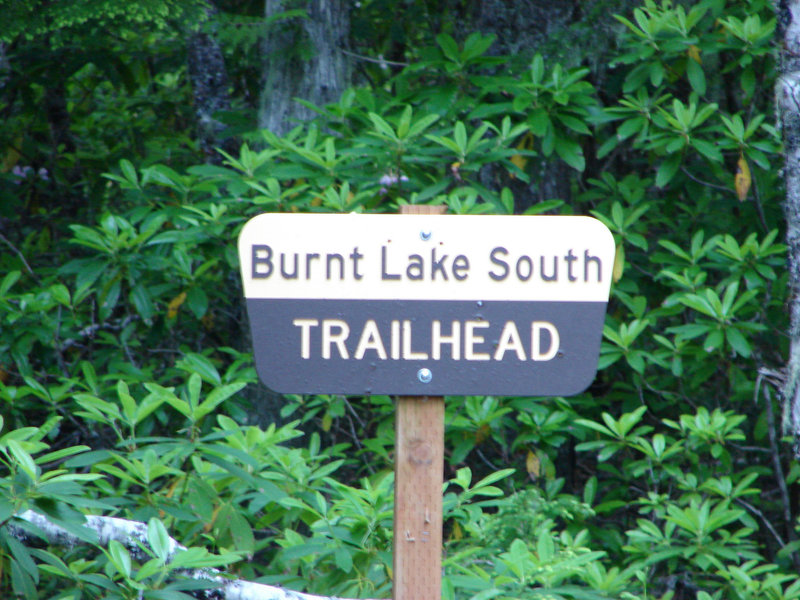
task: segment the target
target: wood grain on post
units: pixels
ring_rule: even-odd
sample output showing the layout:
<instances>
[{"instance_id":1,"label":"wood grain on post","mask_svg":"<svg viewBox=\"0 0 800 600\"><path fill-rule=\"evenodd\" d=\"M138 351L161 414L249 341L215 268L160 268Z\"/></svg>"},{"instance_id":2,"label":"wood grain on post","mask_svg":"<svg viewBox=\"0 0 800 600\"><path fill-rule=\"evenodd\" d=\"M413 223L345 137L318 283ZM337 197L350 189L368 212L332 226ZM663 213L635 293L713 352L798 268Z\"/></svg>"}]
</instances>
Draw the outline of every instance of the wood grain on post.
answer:
<instances>
[{"instance_id":1,"label":"wood grain on post","mask_svg":"<svg viewBox=\"0 0 800 600\"><path fill-rule=\"evenodd\" d=\"M395 454L395 482L393 600L439 600L441 595L442 531L442 494L444 438L444 397L433 397L401 396L397 398L396 413ZM446 206L407 205L400 207L400 214L444 214Z\"/></svg>"}]
</instances>

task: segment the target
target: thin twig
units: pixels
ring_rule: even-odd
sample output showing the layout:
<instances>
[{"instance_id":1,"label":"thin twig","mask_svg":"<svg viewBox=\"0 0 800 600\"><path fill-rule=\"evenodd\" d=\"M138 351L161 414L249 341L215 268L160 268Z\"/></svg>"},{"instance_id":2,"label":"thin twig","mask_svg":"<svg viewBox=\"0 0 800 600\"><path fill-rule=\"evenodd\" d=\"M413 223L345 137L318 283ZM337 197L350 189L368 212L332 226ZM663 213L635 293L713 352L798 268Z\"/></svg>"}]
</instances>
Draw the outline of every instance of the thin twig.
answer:
<instances>
[{"instance_id":1,"label":"thin twig","mask_svg":"<svg viewBox=\"0 0 800 600\"><path fill-rule=\"evenodd\" d=\"M409 66L409 63L386 60L382 56L378 58L374 58L358 54L342 49L339 50L344 54L350 56L357 59L378 64L384 67L388 65L395 66L405 67Z\"/></svg>"},{"instance_id":2,"label":"thin twig","mask_svg":"<svg viewBox=\"0 0 800 600\"><path fill-rule=\"evenodd\" d=\"M476 448L476 452L480 459L488 466L495 471L498 470L498 467L490 462L480 449Z\"/></svg>"},{"instance_id":3,"label":"thin twig","mask_svg":"<svg viewBox=\"0 0 800 600\"><path fill-rule=\"evenodd\" d=\"M0 233L0 241L4 242L18 257L21 261L27 271L35 281L39 284L41 284L41 282L37 275L35 274L26 260L24 256L5 236Z\"/></svg>"},{"instance_id":4,"label":"thin twig","mask_svg":"<svg viewBox=\"0 0 800 600\"><path fill-rule=\"evenodd\" d=\"M74 345L78 345L81 339L89 337L92 338L100 330L122 331L129 323L140 318L136 315L127 315L121 322L114 324L106 322L102 324L94 323L83 328L77 334L77 338L68 338L61 346L62 351L66 350ZM149 349L150 352L154 352L159 351L159 349Z\"/></svg>"},{"instance_id":5,"label":"thin twig","mask_svg":"<svg viewBox=\"0 0 800 600\"><path fill-rule=\"evenodd\" d=\"M771 398L769 394L769 388L765 388L765 400L767 412L768 430L769 438L772 451L773 464L776 470L777 481L782 497L784 504L784 517L787 523L792 523L793 521L790 508L791 504L787 486L783 473L783 469L780 460L780 450L775 433L776 429L774 415L771 403ZM758 405L758 397L762 381L766 377L780 375L775 372L762 368L759 369L757 378L755 383L754 398L754 402Z\"/></svg>"},{"instance_id":6,"label":"thin twig","mask_svg":"<svg viewBox=\"0 0 800 600\"><path fill-rule=\"evenodd\" d=\"M704 181L691 174L685 167L681 167L681 171L691 179L697 183L706 186L720 190L725 191L729 193L731 192L730 188L716 184Z\"/></svg>"},{"instance_id":7,"label":"thin twig","mask_svg":"<svg viewBox=\"0 0 800 600\"><path fill-rule=\"evenodd\" d=\"M785 543L779 534L775 529L769 520L759 509L738 497L735 501L746 509L758 516L764 523L767 528L773 535L780 546L784 548L786 544Z\"/></svg>"},{"instance_id":8,"label":"thin twig","mask_svg":"<svg viewBox=\"0 0 800 600\"><path fill-rule=\"evenodd\" d=\"M759 192L758 191L758 186L755 178L751 178L753 194L759 220L765 232L768 232L768 228Z\"/></svg>"},{"instance_id":9,"label":"thin twig","mask_svg":"<svg viewBox=\"0 0 800 600\"><path fill-rule=\"evenodd\" d=\"M772 450L768 448L759 447L742 445L731 443L730 445L738 451L747 452L758 452L762 453L767 454L767 453L772 454Z\"/></svg>"},{"instance_id":10,"label":"thin twig","mask_svg":"<svg viewBox=\"0 0 800 600\"><path fill-rule=\"evenodd\" d=\"M366 424L360 417L357 412L353 407L346 397L343 397L343 401L346 407L362 428L366 428Z\"/></svg>"},{"instance_id":11,"label":"thin twig","mask_svg":"<svg viewBox=\"0 0 800 600\"><path fill-rule=\"evenodd\" d=\"M772 451L771 453L776 480L779 488L783 505L783 515L791 541L795 539L791 509L791 503L780 457L780 450L775 433L776 429L769 388L765 386L765 403L768 426L768 435ZM755 383L754 401L757 405L762 381L765 377L779 375L761 367ZM793 551L792 556L796 566L800 566L800 557Z\"/></svg>"}]
</instances>

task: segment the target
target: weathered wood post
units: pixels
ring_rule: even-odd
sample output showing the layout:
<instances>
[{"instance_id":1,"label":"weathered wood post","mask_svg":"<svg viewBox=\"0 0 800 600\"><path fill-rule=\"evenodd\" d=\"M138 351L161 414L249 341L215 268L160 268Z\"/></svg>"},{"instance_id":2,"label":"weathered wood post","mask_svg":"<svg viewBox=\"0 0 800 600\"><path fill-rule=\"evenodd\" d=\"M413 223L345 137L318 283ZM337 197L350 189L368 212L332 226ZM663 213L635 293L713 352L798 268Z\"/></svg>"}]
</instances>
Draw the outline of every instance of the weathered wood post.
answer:
<instances>
[{"instance_id":1,"label":"weathered wood post","mask_svg":"<svg viewBox=\"0 0 800 600\"><path fill-rule=\"evenodd\" d=\"M441 597L443 452L444 448L444 398L440 396L398 396L396 405L395 442L395 508L394 513L393 600L437 600ZM405 205L401 207L400 214L444 214L446 206ZM429 374L421 368L417 376L424 379Z\"/></svg>"}]
</instances>

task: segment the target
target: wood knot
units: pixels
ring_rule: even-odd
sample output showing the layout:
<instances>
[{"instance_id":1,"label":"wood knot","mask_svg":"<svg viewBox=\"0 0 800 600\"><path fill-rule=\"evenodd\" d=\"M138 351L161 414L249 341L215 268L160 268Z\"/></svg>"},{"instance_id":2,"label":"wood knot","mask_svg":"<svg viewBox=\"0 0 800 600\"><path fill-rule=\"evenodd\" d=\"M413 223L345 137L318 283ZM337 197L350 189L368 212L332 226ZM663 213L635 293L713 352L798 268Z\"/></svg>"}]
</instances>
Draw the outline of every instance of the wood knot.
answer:
<instances>
[{"instance_id":1,"label":"wood knot","mask_svg":"<svg viewBox=\"0 0 800 600\"><path fill-rule=\"evenodd\" d=\"M410 442L409 447L409 460L416 465L430 465L433 461L433 449L430 443L420 439L415 439Z\"/></svg>"}]
</instances>

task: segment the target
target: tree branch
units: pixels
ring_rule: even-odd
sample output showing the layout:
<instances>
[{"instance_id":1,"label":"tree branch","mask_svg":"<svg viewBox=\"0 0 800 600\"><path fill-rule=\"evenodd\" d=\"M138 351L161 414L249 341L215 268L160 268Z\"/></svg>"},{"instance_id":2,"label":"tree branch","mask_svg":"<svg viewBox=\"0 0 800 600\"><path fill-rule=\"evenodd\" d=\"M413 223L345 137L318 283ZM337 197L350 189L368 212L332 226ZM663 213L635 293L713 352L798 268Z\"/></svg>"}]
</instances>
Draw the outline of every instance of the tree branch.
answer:
<instances>
[{"instance_id":1,"label":"tree branch","mask_svg":"<svg viewBox=\"0 0 800 600\"><path fill-rule=\"evenodd\" d=\"M344 49L340 49L340 52L344 53L344 54L363 61L379 64L385 71L389 65L394 66L405 67L409 66L410 63L393 61L384 59L382 55L376 58L354 53Z\"/></svg>"},{"instance_id":2,"label":"tree branch","mask_svg":"<svg viewBox=\"0 0 800 600\"><path fill-rule=\"evenodd\" d=\"M790 324L789 328L790 352L787 366L785 383L782 394L785 405L786 425L795 439L795 457L800 457L800 101L800 5L796 2L781 2L775 7L778 26L777 36L781 43L779 57L780 63L779 76L776 87L776 105L778 121L784 144L784 167L783 172L786 191L784 206L786 229Z\"/></svg>"},{"instance_id":3,"label":"tree branch","mask_svg":"<svg viewBox=\"0 0 800 600\"><path fill-rule=\"evenodd\" d=\"M333 597L308 594L238 579L231 579L217 569L204 568L183 570L180 572L190 578L209 581L218 587L210 589L183 592L199 599L222 598L226 600L339 600ZM97 535L97 545L106 546L112 541L117 541L125 546L134 558L145 560L151 558L141 548L149 546L147 539L147 525L141 522L112 517L88 515L83 526ZM35 525L44 534L49 543L56 545L71 546L88 543L50 521L44 516L29 509L16 517ZM24 543L31 537L26 530L12 523L8 527L11 535ZM168 554L167 563L171 562L175 555L186 548L170 537L168 541Z\"/></svg>"},{"instance_id":4,"label":"tree branch","mask_svg":"<svg viewBox=\"0 0 800 600\"><path fill-rule=\"evenodd\" d=\"M0 235L0 240L10 248L18 257L23 264L26 270L37 283L41 283L38 277L31 268L21 251L16 248L1 232Z\"/></svg>"}]
</instances>

